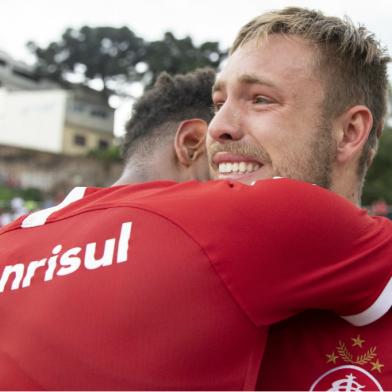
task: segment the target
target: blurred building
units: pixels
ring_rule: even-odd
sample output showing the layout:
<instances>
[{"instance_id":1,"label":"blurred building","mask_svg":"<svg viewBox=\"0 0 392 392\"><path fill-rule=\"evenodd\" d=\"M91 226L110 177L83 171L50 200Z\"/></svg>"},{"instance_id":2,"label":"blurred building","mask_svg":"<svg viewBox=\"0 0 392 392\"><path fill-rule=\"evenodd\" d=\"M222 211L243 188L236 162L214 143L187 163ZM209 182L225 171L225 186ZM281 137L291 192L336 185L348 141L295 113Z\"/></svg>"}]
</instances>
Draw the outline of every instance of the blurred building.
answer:
<instances>
[{"instance_id":1,"label":"blurred building","mask_svg":"<svg viewBox=\"0 0 392 392\"><path fill-rule=\"evenodd\" d=\"M85 155L88 151L97 149L104 150L113 144L114 111L107 103L106 99L96 91L80 85L70 85L70 89L65 89L50 81L40 79L36 76L33 68L20 62L14 61L3 52L0 52L0 144L10 146L70 155Z\"/></svg>"},{"instance_id":2,"label":"blurred building","mask_svg":"<svg viewBox=\"0 0 392 392\"><path fill-rule=\"evenodd\" d=\"M58 85L48 80L40 78L35 72L33 67L14 59L5 52L0 50L0 86L10 91L17 90L32 90L54 88Z\"/></svg>"},{"instance_id":3,"label":"blurred building","mask_svg":"<svg viewBox=\"0 0 392 392\"><path fill-rule=\"evenodd\" d=\"M112 178L107 163L102 163L87 157L89 151L106 150L114 144L115 138L113 133L114 123L114 110L107 104L107 100L98 92L84 86L71 84L65 88L51 81L37 77L33 67L15 60L0 50L0 179L12 177L12 181L23 187L34 186L48 190L65 181L71 186L83 182L89 185L107 185L119 174L119 169L115 169ZM55 169L61 170L61 173L54 173Z\"/></svg>"},{"instance_id":4,"label":"blurred building","mask_svg":"<svg viewBox=\"0 0 392 392\"><path fill-rule=\"evenodd\" d=\"M104 150L110 147L114 140L113 130L114 122L114 112L97 93L79 87L71 90L54 89L46 90L39 90L9 91L4 88L0 89L0 144L10 146L70 155L84 155L94 149Z\"/></svg>"}]
</instances>

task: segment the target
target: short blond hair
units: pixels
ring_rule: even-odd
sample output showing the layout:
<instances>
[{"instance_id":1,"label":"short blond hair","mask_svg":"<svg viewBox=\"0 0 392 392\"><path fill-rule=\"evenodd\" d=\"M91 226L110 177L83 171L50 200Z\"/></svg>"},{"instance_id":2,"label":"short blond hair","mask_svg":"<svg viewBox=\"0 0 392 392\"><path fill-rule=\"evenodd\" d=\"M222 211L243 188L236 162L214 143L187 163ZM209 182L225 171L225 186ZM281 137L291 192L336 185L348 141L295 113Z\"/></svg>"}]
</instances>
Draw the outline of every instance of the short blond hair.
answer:
<instances>
[{"instance_id":1,"label":"short blond hair","mask_svg":"<svg viewBox=\"0 0 392 392\"><path fill-rule=\"evenodd\" d=\"M267 12L255 18L241 28L230 50L231 54L243 45L252 40L261 40L272 34L294 35L312 44L317 48L318 55L314 63L318 65L317 73L325 83L324 115L327 119L336 117L350 107L359 104L367 105L373 116L373 125L359 163L358 174L361 180L365 175L369 158L377 148L377 140L381 133L387 111L388 101L388 88L387 65L390 60L389 55L372 33L363 26L355 26L347 17L343 19L336 17L327 16L319 11L296 7L288 7L280 10Z\"/></svg>"}]
</instances>

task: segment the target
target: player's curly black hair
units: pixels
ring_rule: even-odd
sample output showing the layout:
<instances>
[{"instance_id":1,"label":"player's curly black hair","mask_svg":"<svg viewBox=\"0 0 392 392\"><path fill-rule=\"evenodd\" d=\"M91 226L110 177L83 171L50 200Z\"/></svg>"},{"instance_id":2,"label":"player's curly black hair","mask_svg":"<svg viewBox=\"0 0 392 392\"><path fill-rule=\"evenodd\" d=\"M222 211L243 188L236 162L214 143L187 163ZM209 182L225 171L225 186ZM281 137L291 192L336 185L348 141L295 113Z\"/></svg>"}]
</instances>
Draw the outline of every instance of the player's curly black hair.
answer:
<instances>
[{"instance_id":1,"label":"player's curly black hair","mask_svg":"<svg viewBox=\"0 0 392 392\"><path fill-rule=\"evenodd\" d=\"M154 86L143 95L133 106L131 117L125 126L126 130L123 145L123 155L126 161L139 149L146 150L148 144L155 144L154 140L165 138L167 136L173 136L179 123L187 119L196 118L204 119L208 123L213 118L211 93L213 84L215 80L215 70L208 68L202 68L186 74L172 76L164 72L160 74ZM173 126L166 126L172 122Z\"/></svg>"}]
</instances>

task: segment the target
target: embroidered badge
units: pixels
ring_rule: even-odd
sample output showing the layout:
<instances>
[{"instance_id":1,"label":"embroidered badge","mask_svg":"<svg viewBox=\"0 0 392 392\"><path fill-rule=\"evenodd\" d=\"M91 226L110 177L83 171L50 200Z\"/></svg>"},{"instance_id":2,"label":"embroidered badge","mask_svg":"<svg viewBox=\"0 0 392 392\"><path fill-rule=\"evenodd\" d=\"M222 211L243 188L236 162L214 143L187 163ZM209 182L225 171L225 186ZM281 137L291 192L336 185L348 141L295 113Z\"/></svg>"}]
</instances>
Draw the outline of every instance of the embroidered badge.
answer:
<instances>
[{"instance_id":1,"label":"embroidered badge","mask_svg":"<svg viewBox=\"0 0 392 392\"><path fill-rule=\"evenodd\" d=\"M381 373L383 365L377 357L377 347L373 346L363 351L358 349L363 349L363 344L367 341L363 340L359 334L357 337L351 338L351 347L359 347L354 354L348 347L346 343L340 340L334 351L330 354L326 354L326 362L336 364L342 361L350 364L363 366L368 364L372 368L368 369L371 371L375 370L376 372Z\"/></svg>"},{"instance_id":2,"label":"embroidered badge","mask_svg":"<svg viewBox=\"0 0 392 392\"><path fill-rule=\"evenodd\" d=\"M331 391L364 391L368 390L383 391L381 384L374 376L383 371L384 365L378 356L376 346L365 347L366 340L359 335L352 337L349 342L339 341L334 350L330 353L326 354L326 363L339 366L332 368L320 376L312 385L310 389L312 391L316 390Z\"/></svg>"}]
</instances>

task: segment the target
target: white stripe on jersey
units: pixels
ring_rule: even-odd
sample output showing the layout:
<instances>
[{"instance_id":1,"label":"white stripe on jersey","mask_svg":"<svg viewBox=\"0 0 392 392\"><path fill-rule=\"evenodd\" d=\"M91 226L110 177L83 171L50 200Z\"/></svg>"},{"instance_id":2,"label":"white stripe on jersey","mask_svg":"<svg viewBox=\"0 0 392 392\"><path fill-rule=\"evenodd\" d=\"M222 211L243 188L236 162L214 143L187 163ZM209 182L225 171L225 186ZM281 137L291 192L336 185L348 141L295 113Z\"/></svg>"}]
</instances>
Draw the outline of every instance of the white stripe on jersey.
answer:
<instances>
[{"instance_id":1,"label":"white stripe on jersey","mask_svg":"<svg viewBox=\"0 0 392 392\"><path fill-rule=\"evenodd\" d=\"M389 282L376 300L369 308L362 312L355 315L345 316L340 316L344 319L353 325L357 326L361 326L369 324L375 321L381 317L388 312L392 305L392 278L390 278Z\"/></svg>"},{"instance_id":2,"label":"white stripe on jersey","mask_svg":"<svg viewBox=\"0 0 392 392\"><path fill-rule=\"evenodd\" d=\"M49 208L34 212L26 217L23 221L21 225L22 228L27 228L39 226L44 225L51 214L58 211L67 206L71 203L75 201L79 200L83 198L87 187L75 187L65 198L61 203L55 206Z\"/></svg>"}]
</instances>

